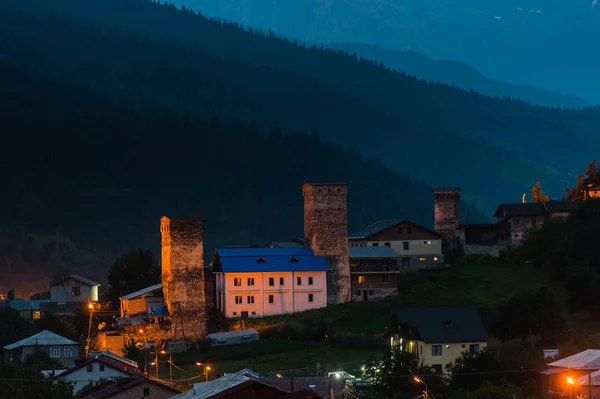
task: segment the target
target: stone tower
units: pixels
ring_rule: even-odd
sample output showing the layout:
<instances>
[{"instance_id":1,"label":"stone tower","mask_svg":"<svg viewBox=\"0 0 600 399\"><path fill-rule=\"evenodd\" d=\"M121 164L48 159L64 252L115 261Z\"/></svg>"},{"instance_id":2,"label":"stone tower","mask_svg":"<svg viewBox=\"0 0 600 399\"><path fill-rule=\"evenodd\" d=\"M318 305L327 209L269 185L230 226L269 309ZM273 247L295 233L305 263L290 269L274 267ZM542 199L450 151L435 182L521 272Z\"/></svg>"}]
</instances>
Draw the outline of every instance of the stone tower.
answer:
<instances>
[{"instance_id":1,"label":"stone tower","mask_svg":"<svg viewBox=\"0 0 600 399\"><path fill-rule=\"evenodd\" d=\"M161 218L162 252L162 280L164 299L171 317L174 338L195 341L203 339L206 334L206 316L203 247L203 222L201 218L169 218L165 216Z\"/></svg>"},{"instance_id":2,"label":"stone tower","mask_svg":"<svg viewBox=\"0 0 600 399\"><path fill-rule=\"evenodd\" d=\"M311 248L315 256L326 256L329 267L327 274L327 304L336 304L346 302L351 299L350 267L349 257L347 225L347 206L346 201L347 187L345 183L305 183L303 187L304 207L304 245Z\"/></svg>"},{"instance_id":3,"label":"stone tower","mask_svg":"<svg viewBox=\"0 0 600 399\"><path fill-rule=\"evenodd\" d=\"M437 233L448 239L454 238L457 232L460 221L460 212L459 208L460 204L460 188L439 188L434 190L435 206L435 213L434 228Z\"/></svg>"}]
</instances>

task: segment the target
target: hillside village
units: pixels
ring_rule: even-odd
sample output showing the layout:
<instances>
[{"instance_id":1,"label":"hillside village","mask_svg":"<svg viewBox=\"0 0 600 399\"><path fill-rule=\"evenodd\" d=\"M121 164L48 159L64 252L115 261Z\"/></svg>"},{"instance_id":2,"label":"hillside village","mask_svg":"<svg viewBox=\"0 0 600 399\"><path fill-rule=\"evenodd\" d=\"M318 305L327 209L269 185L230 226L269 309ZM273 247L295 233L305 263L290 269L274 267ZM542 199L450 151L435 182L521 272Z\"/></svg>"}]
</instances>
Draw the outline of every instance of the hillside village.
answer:
<instances>
[{"instance_id":1,"label":"hillside village","mask_svg":"<svg viewBox=\"0 0 600 399\"><path fill-rule=\"evenodd\" d=\"M364 309L386 306L386 299L398 296L403 280L414 273L451 273L454 265L446 260L469 256L503 257L505 252L519 247L527 234L555 217L565 220L580 202L564 201L500 203L494 215L499 221L487 224L460 224L460 188L434 189L434 229L430 230L407 219L382 220L348 234L346 203L347 187L345 183L316 182L303 184L304 212L304 237L286 241L273 241L264 246L238 245L215 249L210 265L204 266L202 217L163 217L160 221L161 247L161 283L121 296L117 314L106 319L106 305L99 294L100 284L78 275L66 276L52 283L48 299L22 299L9 292L2 304L19 312L21 318L35 323L49 313L69 321L82 311L89 315L86 340L78 342L46 330L4 346L4 361L20 363L40 352L50 357L56 366L41 372L54 380L71 383L78 398L127 397L132 391L155 398L193 398L250 397L250 392L264 392L256 397L299 398L349 397L379 383L377 377L378 364L365 357L358 376L343 370L321 368L298 375L293 372L270 375L255 370L252 358L246 359L241 370L223 374L217 364L204 361L195 362L201 377L173 379L182 369L172 360L205 347L250 346L269 338L270 320L327 308L364 303ZM388 307L388 328L381 328L378 345L390 352L410 355L428 370L420 372L430 376L446 376L458 360L487 353L490 333L476 307L436 302L430 306ZM594 379L600 367L600 350L588 350L548 363L542 373L548 392L560 391L562 379L576 377L572 370L580 370L576 386L595 388L585 378ZM589 184L584 190L583 201L600 195L600 187ZM551 360L560 355L557 349L547 348L542 355ZM160 362L169 369L168 379L158 372ZM231 322L219 326L211 319L226 319ZM418 386L421 377L413 371Z\"/></svg>"}]
</instances>

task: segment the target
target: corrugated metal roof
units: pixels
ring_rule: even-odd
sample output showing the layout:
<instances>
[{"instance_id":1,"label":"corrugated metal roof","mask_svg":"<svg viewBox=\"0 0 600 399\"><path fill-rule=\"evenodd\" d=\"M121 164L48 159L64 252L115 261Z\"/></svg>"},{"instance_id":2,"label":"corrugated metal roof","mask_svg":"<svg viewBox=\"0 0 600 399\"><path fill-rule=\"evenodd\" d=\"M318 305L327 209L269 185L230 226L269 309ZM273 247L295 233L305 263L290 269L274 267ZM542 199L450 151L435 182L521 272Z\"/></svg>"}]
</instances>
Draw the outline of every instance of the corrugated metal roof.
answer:
<instances>
[{"instance_id":1,"label":"corrugated metal roof","mask_svg":"<svg viewBox=\"0 0 600 399\"><path fill-rule=\"evenodd\" d=\"M349 235L349 239L361 239L369 237L375 234L388 229L395 225L405 221L404 219L392 219L388 220L382 220L374 223L361 230L355 232Z\"/></svg>"},{"instance_id":2,"label":"corrugated metal roof","mask_svg":"<svg viewBox=\"0 0 600 399\"><path fill-rule=\"evenodd\" d=\"M228 374L214 380L202 383L193 384L193 388L190 390L175 396L171 397L171 399L205 399L229 389L230 389L243 384L254 383L258 382L246 376L248 370L244 369L236 373Z\"/></svg>"},{"instance_id":3,"label":"corrugated metal roof","mask_svg":"<svg viewBox=\"0 0 600 399\"><path fill-rule=\"evenodd\" d=\"M285 271L324 271L328 270L328 264L326 258L322 256L315 256L309 248L221 248L216 250L221 272L262 272Z\"/></svg>"},{"instance_id":4,"label":"corrugated metal roof","mask_svg":"<svg viewBox=\"0 0 600 399\"><path fill-rule=\"evenodd\" d=\"M130 300L147 293L160 289L162 289L162 283L160 283L140 290L124 296L121 298L124 299Z\"/></svg>"},{"instance_id":5,"label":"corrugated metal roof","mask_svg":"<svg viewBox=\"0 0 600 399\"><path fill-rule=\"evenodd\" d=\"M65 280L72 279L73 279L83 284L85 284L89 286L98 286L102 285L98 283L84 277L77 275L70 275L66 277L49 285L52 286L59 284L62 284Z\"/></svg>"},{"instance_id":6,"label":"corrugated metal roof","mask_svg":"<svg viewBox=\"0 0 600 399\"><path fill-rule=\"evenodd\" d=\"M591 384L592 386L596 386L600 385L600 371L596 371L591 373L591 375L585 375L578 377L575 381L576 384L579 385L589 386L589 380L591 376Z\"/></svg>"},{"instance_id":7,"label":"corrugated metal roof","mask_svg":"<svg viewBox=\"0 0 600 399\"><path fill-rule=\"evenodd\" d=\"M13 299L0 301L0 304L8 306L14 309L19 311L28 310L40 310L40 303L47 303L51 300L29 300L22 298L15 298Z\"/></svg>"},{"instance_id":8,"label":"corrugated metal roof","mask_svg":"<svg viewBox=\"0 0 600 399\"><path fill-rule=\"evenodd\" d=\"M248 330L243 330L226 332L216 333L212 333L207 336L209 339L218 340L225 340L229 338L245 336L250 335L258 335L257 331L253 329L246 329Z\"/></svg>"},{"instance_id":9,"label":"corrugated metal roof","mask_svg":"<svg viewBox=\"0 0 600 399\"><path fill-rule=\"evenodd\" d=\"M429 307L420 307L402 308L394 310L394 314L397 320L401 324L405 324L412 328L416 328L422 341L426 343L449 343L472 342L486 342L488 338L485 328L477 311L474 307L464 306L433 306Z\"/></svg>"},{"instance_id":10,"label":"corrugated metal roof","mask_svg":"<svg viewBox=\"0 0 600 399\"><path fill-rule=\"evenodd\" d=\"M368 246L364 247L349 247L349 254L350 258L355 259L366 259L370 258L375 259L395 259L400 258L399 254L389 247L385 246Z\"/></svg>"},{"instance_id":11,"label":"corrugated metal roof","mask_svg":"<svg viewBox=\"0 0 600 399\"><path fill-rule=\"evenodd\" d=\"M594 349L589 349L573 355L556 361L548 364L548 366L553 367L565 368L572 369L591 369L600 370L600 350Z\"/></svg>"},{"instance_id":12,"label":"corrugated metal roof","mask_svg":"<svg viewBox=\"0 0 600 399\"><path fill-rule=\"evenodd\" d=\"M78 343L47 330L44 331L6 346L4 346L4 350L10 350L21 347L26 346L47 346L74 345L78 345Z\"/></svg>"}]
</instances>

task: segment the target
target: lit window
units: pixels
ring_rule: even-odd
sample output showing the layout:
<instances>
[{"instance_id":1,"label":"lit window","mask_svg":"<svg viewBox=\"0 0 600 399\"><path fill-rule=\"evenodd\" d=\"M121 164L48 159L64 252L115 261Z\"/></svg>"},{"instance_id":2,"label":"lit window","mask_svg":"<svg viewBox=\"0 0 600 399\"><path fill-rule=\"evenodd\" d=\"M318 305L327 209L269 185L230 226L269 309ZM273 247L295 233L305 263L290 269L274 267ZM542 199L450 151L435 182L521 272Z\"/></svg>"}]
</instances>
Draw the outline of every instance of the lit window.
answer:
<instances>
[{"instance_id":1,"label":"lit window","mask_svg":"<svg viewBox=\"0 0 600 399\"><path fill-rule=\"evenodd\" d=\"M65 346L64 349L64 357L74 357L76 356L75 352L75 348L72 346Z\"/></svg>"},{"instance_id":2,"label":"lit window","mask_svg":"<svg viewBox=\"0 0 600 399\"><path fill-rule=\"evenodd\" d=\"M440 345L432 345L432 356L442 356L442 346Z\"/></svg>"},{"instance_id":3,"label":"lit window","mask_svg":"<svg viewBox=\"0 0 600 399\"><path fill-rule=\"evenodd\" d=\"M308 285L313 285L313 277L308 277Z\"/></svg>"},{"instance_id":4,"label":"lit window","mask_svg":"<svg viewBox=\"0 0 600 399\"><path fill-rule=\"evenodd\" d=\"M51 357L55 358L59 358L60 356L60 347L58 346L55 346L51 347Z\"/></svg>"},{"instance_id":5,"label":"lit window","mask_svg":"<svg viewBox=\"0 0 600 399\"><path fill-rule=\"evenodd\" d=\"M241 286L241 278L234 278L234 286Z\"/></svg>"},{"instance_id":6,"label":"lit window","mask_svg":"<svg viewBox=\"0 0 600 399\"><path fill-rule=\"evenodd\" d=\"M269 295L268 298L268 303L272 303L270 304L274 303L274 297L273 295Z\"/></svg>"},{"instance_id":7,"label":"lit window","mask_svg":"<svg viewBox=\"0 0 600 399\"><path fill-rule=\"evenodd\" d=\"M247 296L247 304L254 304L254 296Z\"/></svg>"},{"instance_id":8,"label":"lit window","mask_svg":"<svg viewBox=\"0 0 600 399\"><path fill-rule=\"evenodd\" d=\"M269 279L269 286L274 286L274 279L275 278L271 277Z\"/></svg>"},{"instance_id":9,"label":"lit window","mask_svg":"<svg viewBox=\"0 0 600 399\"><path fill-rule=\"evenodd\" d=\"M250 286L254 286L254 278L248 278L247 281L247 285Z\"/></svg>"},{"instance_id":10,"label":"lit window","mask_svg":"<svg viewBox=\"0 0 600 399\"><path fill-rule=\"evenodd\" d=\"M310 294L308 294L308 302L311 303L312 303L314 298L312 293Z\"/></svg>"},{"instance_id":11,"label":"lit window","mask_svg":"<svg viewBox=\"0 0 600 399\"><path fill-rule=\"evenodd\" d=\"M358 281L359 285L360 283L364 283L365 281L365 276L361 276L363 275L359 276L358 277Z\"/></svg>"},{"instance_id":12,"label":"lit window","mask_svg":"<svg viewBox=\"0 0 600 399\"><path fill-rule=\"evenodd\" d=\"M437 262L438 261L438 257L434 257L433 260Z\"/></svg>"},{"instance_id":13,"label":"lit window","mask_svg":"<svg viewBox=\"0 0 600 399\"><path fill-rule=\"evenodd\" d=\"M34 311L33 314L33 319L41 319L41 312L39 311Z\"/></svg>"},{"instance_id":14,"label":"lit window","mask_svg":"<svg viewBox=\"0 0 600 399\"><path fill-rule=\"evenodd\" d=\"M420 257L419 259L421 262L426 261L426 258L424 257Z\"/></svg>"}]
</instances>

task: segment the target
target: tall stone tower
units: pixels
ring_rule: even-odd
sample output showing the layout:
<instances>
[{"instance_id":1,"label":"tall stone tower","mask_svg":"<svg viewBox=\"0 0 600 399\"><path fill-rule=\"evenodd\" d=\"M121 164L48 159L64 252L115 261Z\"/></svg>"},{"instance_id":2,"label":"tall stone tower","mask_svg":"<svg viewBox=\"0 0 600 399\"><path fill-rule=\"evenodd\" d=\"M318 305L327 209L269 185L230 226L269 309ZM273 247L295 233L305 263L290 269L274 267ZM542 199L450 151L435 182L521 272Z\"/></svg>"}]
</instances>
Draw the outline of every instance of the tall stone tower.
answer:
<instances>
[{"instance_id":1,"label":"tall stone tower","mask_svg":"<svg viewBox=\"0 0 600 399\"><path fill-rule=\"evenodd\" d=\"M304 228L305 246L310 247L316 256L326 256L329 267L327 274L327 304L336 304L346 302L351 299L350 270L347 224L347 205L346 201L347 187L345 183L305 183L303 187L304 207Z\"/></svg>"},{"instance_id":2,"label":"tall stone tower","mask_svg":"<svg viewBox=\"0 0 600 399\"><path fill-rule=\"evenodd\" d=\"M459 208L460 204L460 188L438 188L434 189L435 207L435 214L434 219L435 231L447 239L451 239L455 237L460 221L460 212Z\"/></svg>"},{"instance_id":3,"label":"tall stone tower","mask_svg":"<svg viewBox=\"0 0 600 399\"><path fill-rule=\"evenodd\" d=\"M203 339L206 334L206 316L204 270L203 249L203 222L201 218L169 218L165 216L161 218L162 252L162 276L163 292L166 304L171 317L174 338L195 341Z\"/></svg>"}]
</instances>

